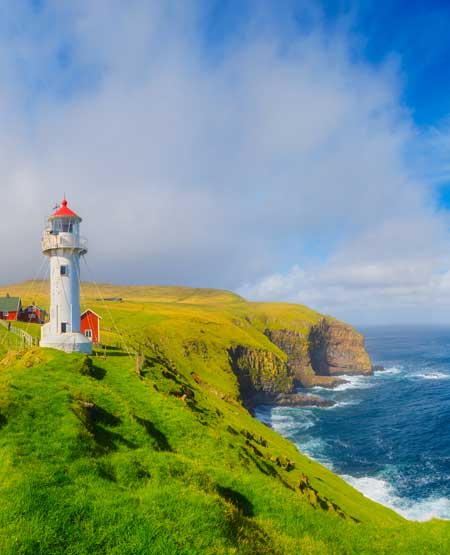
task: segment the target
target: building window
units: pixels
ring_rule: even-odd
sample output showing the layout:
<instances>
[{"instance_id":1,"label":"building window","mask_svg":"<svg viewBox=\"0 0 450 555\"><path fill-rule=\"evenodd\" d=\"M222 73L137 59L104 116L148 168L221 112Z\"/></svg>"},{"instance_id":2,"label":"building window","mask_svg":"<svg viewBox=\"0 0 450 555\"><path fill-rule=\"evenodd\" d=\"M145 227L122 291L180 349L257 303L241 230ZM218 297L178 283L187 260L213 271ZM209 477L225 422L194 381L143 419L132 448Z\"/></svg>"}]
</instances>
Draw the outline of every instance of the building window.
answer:
<instances>
[{"instance_id":1,"label":"building window","mask_svg":"<svg viewBox=\"0 0 450 555\"><path fill-rule=\"evenodd\" d=\"M85 332L85 336L88 338L92 339L92 331L91 329L87 329Z\"/></svg>"},{"instance_id":2,"label":"building window","mask_svg":"<svg viewBox=\"0 0 450 555\"><path fill-rule=\"evenodd\" d=\"M4 318L8 318L9 316L9 312L4 312L2 313L3 317Z\"/></svg>"},{"instance_id":3,"label":"building window","mask_svg":"<svg viewBox=\"0 0 450 555\"><path fill-rule=\"evenodd\" d=\"M61 325L61 333L65 333L67 332L68 324L66 322L62 322Z\"/></svg>"},{"instance_id":4,"label":"building window","mask_svg":"<svg viewBox=\"0 0 450 555\"><path fill-rule=\"evenodd\" d=\"M77 224L73 219L68 220L65 218L63 219L57 219L53 220L52 225L52 233L55 234L62 232L70 233L77 232L78 229Z\"/></svg>"},{"instance_id":5,"label":"building window","mask_svg":"<svg viewBox=\"0 0 450 555\"><path fill-rule=\"evenodd\" d=\"M68 276L69 274L69 269L67 265L61 265L60 268L60 275L63 276Z\"/></svg>"}]
</instances>

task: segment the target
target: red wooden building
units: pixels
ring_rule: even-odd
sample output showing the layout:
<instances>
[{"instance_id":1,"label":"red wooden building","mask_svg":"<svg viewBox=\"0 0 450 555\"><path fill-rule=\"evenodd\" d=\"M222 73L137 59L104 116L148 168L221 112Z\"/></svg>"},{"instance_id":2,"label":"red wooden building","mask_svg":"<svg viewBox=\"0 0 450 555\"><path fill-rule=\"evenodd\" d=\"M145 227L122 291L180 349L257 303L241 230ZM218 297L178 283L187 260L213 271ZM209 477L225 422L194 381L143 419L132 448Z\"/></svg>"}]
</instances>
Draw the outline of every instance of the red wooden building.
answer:
<instances>
[{"instance_id":1,"label":"red wooden building","mask_svg":"<svg viewBox=\"0 0 450 555\"><path fill-rule=\"evenodd\" d=\"M21 321L41 324L45 323L46 319L46 311L40 307L34 305L34 304L23 308L20 312L18 318Z\"/></svg>"},{"instance_id":2,"label":"red wooden building","mask_svg":"<svg viewBox=\"0 0 450 555\"><path fill-rule=\"evenodd\" d=\"M90 309L88 309L80 315L81 322L80 331L87 337L91 339L94 344L100 344L100 322L101 316L100 316Z\"/></svg>"},{"instance_id":3,"label":"red wooden building","mask_svg":"<svg viewBox=\"0 0 450 555\"><path fill-rule=\"evenodd\" d=\"M18 297L12 297L7 295L4 297L0 297L0 319L4 320L13 321L17 320L21 310L22 306L21 299Z\"/></svg>"}]
</instances>

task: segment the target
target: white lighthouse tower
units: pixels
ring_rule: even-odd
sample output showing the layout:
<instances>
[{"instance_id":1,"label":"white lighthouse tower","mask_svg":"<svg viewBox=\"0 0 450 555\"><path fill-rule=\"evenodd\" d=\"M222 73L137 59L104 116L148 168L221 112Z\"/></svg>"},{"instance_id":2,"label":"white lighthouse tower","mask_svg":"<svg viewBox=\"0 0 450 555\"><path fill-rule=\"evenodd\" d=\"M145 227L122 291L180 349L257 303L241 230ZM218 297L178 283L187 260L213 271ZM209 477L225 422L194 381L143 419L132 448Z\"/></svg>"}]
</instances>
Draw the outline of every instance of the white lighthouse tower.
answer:
<instances>
[{"instance_id":1,"label":"white lighthouse tower","mask_svg":"<svg viewBox=\"0 0 450 555\"><path fill-rule=\"evenodd\" d=\"M67 199L63 199L62 205L53 215L48 218L48 224L44 232L42 243L42 252L50 258L50 294L51 298L50 311L50 321L42 327L40 346L53 348L69 352L75 352L92 353L92 342L80 332L80 256L87 253L87 241L79 233L81 218L67 207Z\"/></svg>"}]
</instances>

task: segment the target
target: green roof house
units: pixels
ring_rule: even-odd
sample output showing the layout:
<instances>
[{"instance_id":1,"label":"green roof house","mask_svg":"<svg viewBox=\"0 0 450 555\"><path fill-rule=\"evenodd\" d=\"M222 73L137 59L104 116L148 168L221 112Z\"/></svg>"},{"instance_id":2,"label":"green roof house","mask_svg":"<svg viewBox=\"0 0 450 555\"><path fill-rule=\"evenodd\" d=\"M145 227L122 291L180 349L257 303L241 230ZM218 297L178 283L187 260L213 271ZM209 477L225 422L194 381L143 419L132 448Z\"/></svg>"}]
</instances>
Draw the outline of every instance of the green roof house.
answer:
<instances>
[{"instance_id":1,"label":"green roof house","mask_svg":"<svg viewBox=\"0 0 450 555\"><path fill-rule=\"evenodd\" d=\"M22 307L21 299L18 297L12 297L7 295L4 297L0 297L0 319L5 320L17 320Z\"/></svg>"}]
</instances>

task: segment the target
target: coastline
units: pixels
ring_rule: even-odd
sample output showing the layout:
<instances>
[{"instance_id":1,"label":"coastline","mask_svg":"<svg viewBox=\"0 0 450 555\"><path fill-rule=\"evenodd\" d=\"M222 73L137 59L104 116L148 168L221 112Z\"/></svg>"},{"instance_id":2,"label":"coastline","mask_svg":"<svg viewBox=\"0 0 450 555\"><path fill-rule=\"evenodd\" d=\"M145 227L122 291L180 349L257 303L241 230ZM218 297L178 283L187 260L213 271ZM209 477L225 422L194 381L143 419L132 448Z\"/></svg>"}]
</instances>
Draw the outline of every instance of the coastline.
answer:
<instances>
[{"instance_id":1,"label":"coastline","mask_svg":"<svg viewBox=\"0 0 450 555\"><path fill-rule=\"evenodd\" d=\"M383 364L383 370L375 363L373 376L355 375L344 375L346 382L332 389L317 386L307 390L299 389L300 394L306 391L335 401L334 406L305 408L260 406L255 409L256 417L293 442L301 452L330 469L367 497L395 511L409 520L426 521L435 518L450 520L450 494L439 484L445 484L447 477L439 464L439 457L433 453L432 445L421 447L426 440L420 432L426 426L414 425L413 417L422 416L432 423L432 410L437 407L429 402L430 396L440 394L444 400L450 383L450 367L435 367L449 347L446 342L436 354L436 364L425 350L430 340L427 335L423 341L424 354L418 356L416 335L411 341L416 347L412 349L404 338L400 346L397 337L403 338L402 330L397 330L393 340L387 342L395 356L383 355L385 347L369 350L374 360ZM402 443L396 437L405 438L405 445L410 446L411 452L399 458L400 448L396 451L395 442ZM414 449L421 452L422 468L415 461ZM410 355L407 363L400 365L395 359L406 355ZM439 427L432 437L442 437ZM445 445L440 447L442 454L448 453ZM365 453L364 442L372 444ZM424 398L422 404L418 403L420 396ZM411 429L408 428L408 417L411 421ZM434 420L439 421L439 410ZM450 337L450 330L443 330ZM352 430L340 430L346 426ZM407 329L403 334L408 338ZM385 417L379 416L385 411Z\"/></svg>"}]
</instances>

